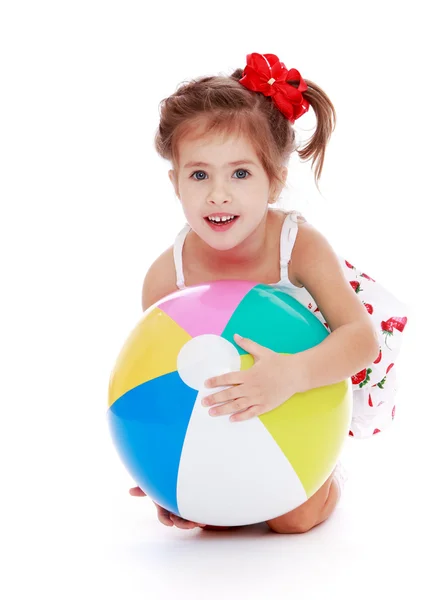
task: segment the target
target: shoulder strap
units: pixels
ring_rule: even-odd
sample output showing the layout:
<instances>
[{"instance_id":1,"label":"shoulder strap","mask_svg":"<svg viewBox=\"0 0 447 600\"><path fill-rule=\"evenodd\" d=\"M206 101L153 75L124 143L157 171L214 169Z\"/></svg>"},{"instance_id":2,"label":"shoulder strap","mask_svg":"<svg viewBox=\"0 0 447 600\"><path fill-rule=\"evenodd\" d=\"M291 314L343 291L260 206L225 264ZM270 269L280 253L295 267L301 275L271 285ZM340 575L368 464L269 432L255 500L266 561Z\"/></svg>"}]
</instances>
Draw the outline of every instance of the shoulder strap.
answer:
<instances>
[{"instance_id":1,"label":"shoulder strap","mask_svg":"<svg viewBox=\"0 0 447 600\"><path fill-rule=\"evenodd\" d=\"M284 220L282 227L280 243L280 259L281 281L289 280L288 271L288 266L291 259L291 255L295 242L298 231L298 217L303 216L297 211L293 211L288 214Z\"/></svg>"},{"instance_id":2,"label":"shoulder strap","mask_svg":"<svg viewBox=\"0 0 447 600\"><path fill-rule=\"evenodd\" d=\"M182 255L183 247L186 236L191 229L188 222L181 231L177 235L175 239L173 249L175 270L176 274L176 284L179 289L185 289L185 284L184 280Z\"/></svg>"}]
</instances>

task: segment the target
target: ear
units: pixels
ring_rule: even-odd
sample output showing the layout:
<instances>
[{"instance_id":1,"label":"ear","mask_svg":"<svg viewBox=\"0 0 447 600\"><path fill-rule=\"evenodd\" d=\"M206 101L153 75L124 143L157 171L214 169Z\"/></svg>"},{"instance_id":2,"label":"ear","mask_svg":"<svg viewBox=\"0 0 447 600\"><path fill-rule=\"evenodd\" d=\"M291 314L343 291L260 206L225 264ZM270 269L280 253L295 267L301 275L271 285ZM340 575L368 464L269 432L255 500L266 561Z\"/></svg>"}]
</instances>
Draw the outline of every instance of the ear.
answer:
<instances>
[{"instance_id":1,"label":"ear","mask_svg":"<svg viewBox=\"0 0 447 600\"><path fill-rule=\"evenodd\" d=\"M273 190L269 200L269 203L275 203L277 200L281 192L285 185L287 179L288 169L287 167L283 167L280 172L280 176L282 183L281 187L277 184Z\"/></svg>"},{"instance_id":2,"label":"ear","mask_svg":"<svg viewBox=\"0 0 447 600\"><path fill-rule=\"evenodd\" d=\"M175 175L175 171L173 170L169 170L168 175L171 182L174 188L176 196L180 199L178 187Z\"/></svg>"}]
</instances>

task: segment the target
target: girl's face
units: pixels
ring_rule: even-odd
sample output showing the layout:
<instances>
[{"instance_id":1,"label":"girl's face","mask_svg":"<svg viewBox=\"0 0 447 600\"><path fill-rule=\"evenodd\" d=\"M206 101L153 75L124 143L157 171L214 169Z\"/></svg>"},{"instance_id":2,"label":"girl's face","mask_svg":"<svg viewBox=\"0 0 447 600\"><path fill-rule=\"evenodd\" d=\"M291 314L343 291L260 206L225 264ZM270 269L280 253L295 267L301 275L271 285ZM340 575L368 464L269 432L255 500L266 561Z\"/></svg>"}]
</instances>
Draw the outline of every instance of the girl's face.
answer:
<instances>
[{"instance_id":1,"label":"girl's face","mask_svg":"<svg viewBox=\"0 0 447 600\"><path fill-rule=\"evenodd\" d=\"M177 182L173 170L169 171L169 177L182 204L185 216L190 226L203 241L216 250L228 250L237 246L251 235L259 226L266 214L269 202L275 202L268 178L252 146L245 137L209 135L205 138L195 139L183 138L179 144ZM210 222L209 216L220 217L227 216L234 217L231 222L221 225ZM284 167L284 178L287 171Z\"/></svg>"}]
</instances>

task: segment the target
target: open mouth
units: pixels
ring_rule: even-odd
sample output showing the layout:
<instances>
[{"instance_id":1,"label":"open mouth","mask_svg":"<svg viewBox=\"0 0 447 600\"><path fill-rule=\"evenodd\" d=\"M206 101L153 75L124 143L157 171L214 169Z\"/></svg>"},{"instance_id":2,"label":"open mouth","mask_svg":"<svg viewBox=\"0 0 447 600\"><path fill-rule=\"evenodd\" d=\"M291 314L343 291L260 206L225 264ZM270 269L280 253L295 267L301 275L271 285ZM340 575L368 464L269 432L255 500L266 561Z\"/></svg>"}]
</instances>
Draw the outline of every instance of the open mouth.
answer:
<instances>
[{"instance_id":1,"label":"open mouth","mask_svg":"<svg viewBox=\"0 0 447 600\"><path fill-rule=\"evenodd\" d=\"M204 219L213 230L218 231L225 231L231 228L234 223L239 219L239 215L234 215L230 217L224 217L220 218L218 217L214 218L206 217Z\"/></svg>"}]
</instances>

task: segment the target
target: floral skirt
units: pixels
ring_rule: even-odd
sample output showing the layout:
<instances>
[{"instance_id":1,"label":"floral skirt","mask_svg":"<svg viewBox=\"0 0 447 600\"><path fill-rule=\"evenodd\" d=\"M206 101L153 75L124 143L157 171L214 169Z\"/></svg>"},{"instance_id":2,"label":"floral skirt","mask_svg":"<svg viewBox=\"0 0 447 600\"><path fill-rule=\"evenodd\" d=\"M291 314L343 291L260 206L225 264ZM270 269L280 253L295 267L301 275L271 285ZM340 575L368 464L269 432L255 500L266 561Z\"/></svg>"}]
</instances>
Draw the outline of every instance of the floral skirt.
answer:
<instances>
[{"instance_id":1,"label":"floral skirt","mask_svg":"<svg viewBox=\"0 0 447 600\"><path fill-rule=\"evenodd\" d=\"M354 292L358 295L373 322L380 345L379 353L375 360L351 377L353 392L353 412L349 435L355 438L365 438L381 432L391 424L395 416L396 408L396 395L398 388L396 370L396 360L400 351L403 335L407 321L408 307L380 284L343 258L339 256L341 267ZM314 299L305 288L295 288L293 295L303 304L330 330Z\"/></svg>"}]
</instances>

